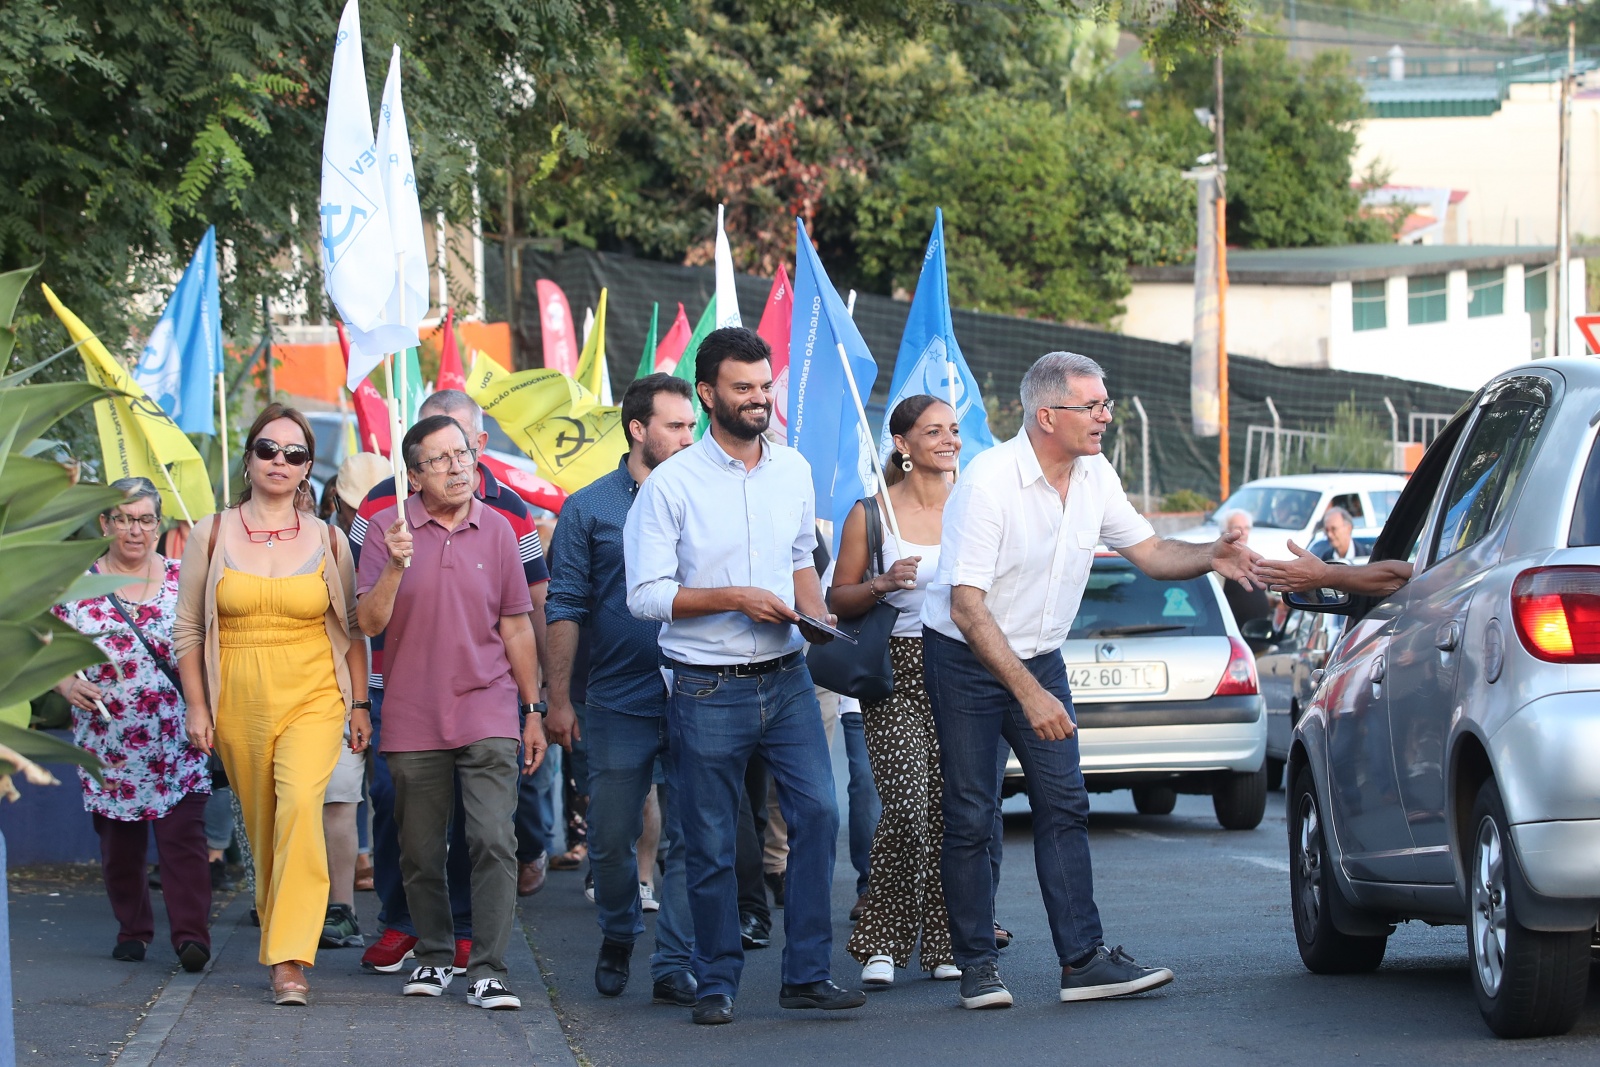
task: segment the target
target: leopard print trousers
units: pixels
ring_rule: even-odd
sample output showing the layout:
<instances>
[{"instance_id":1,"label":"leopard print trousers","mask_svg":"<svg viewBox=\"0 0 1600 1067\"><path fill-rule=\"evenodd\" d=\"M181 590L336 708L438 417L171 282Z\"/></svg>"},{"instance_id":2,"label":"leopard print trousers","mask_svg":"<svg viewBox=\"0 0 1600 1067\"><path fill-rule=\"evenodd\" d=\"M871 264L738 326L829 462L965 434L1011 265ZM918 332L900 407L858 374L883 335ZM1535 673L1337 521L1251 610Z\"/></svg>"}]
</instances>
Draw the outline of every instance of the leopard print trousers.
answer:
<instances>
[{"instance_id":1,"label":"leopard print trousers","mask_svg":"<svg viewBox=\"0 0 1600 1067\"><path fill-rule=\"evenodd\" d=\"M921 935L920 965L926 971L954 962L940 870L943 837L942 784L937 736L924 680L920 639L891 637L889 649L896 687L888 700L863 703L863 724L870 763L882 805L882 814L871 845L868 903L847 945L849 953L863 964L873 955L889 955L897 968L906 967Z\"/></svg>"}]
</instances>

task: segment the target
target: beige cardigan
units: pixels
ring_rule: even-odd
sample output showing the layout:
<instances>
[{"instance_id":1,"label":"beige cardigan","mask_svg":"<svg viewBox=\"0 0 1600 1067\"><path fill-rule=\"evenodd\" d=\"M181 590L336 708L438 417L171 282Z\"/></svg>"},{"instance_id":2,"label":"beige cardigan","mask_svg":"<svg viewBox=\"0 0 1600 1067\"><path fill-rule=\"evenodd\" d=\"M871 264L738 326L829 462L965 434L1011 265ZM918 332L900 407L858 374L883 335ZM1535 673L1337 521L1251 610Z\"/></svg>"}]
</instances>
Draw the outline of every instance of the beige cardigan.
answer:
<instances>
[{"instance_id":1,"label":"beige cardigan","mask_svg":"<svg viewBox=\"0 0 1600 1067\"><path fill-rule=\"evenodd\" d=\"M197 648L203 648L202 665L207 697L215 715L213 695L220 691L220 665L216 591L225 569L220 535L217 549L207 560L212 524L222 519L226 512L201 519L190 533L183 557L177 611L173 632L175 656L180 659ZM325 617L325 629L331 645L337 680L348 709L353 697L347 655L353 636L361 634L356 619L355 573L350 548L343 530L309 516L309 525L319 529L324 540L325 558L336 560L336 576L325 564L322 571L331 602Z\"/></svg>"}]
</instances>

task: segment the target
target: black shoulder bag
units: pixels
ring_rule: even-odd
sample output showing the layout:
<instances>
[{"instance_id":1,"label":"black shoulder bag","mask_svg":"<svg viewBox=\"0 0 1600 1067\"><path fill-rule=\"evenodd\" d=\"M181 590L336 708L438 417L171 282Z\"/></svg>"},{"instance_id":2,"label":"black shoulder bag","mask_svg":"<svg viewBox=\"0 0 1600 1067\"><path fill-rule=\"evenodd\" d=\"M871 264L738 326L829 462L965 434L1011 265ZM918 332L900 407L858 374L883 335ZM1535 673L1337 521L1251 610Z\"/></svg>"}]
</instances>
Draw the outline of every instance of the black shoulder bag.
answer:
<instances>
[{"instance_id":1,"label":"black shoulder bag","mask_svg":"<svg viewBox=\"0 0 1600 1067\"><path fill-rule=\"evenodd\" d=\"M144 649L181 697L183 693L182 685L174 668L158 653L146 637L121 599L113 593L106 593L106 597L116 612L130 628ZM94 568L98 574L98 567Z\"/></svg>"},{"instance_id":2,"label":"black shoulder bag","mask_svg":"<svg viewBox=\"0 0 1600 1067\"><path fill-rule=\"evenodd\" d=\"M838 641L812 646L807 655L809 669L815 683L833 692L865 701L882 701L894 691L894 680L889 651L889 640L901 609L884 601L879 601L865 614L854 619L840 620L838 628L854 637L856 645ZM874 496L862 500L869 552L866 581L886 571L883 556L883 533L878 502Z\"/></svg>"}]
</instances>

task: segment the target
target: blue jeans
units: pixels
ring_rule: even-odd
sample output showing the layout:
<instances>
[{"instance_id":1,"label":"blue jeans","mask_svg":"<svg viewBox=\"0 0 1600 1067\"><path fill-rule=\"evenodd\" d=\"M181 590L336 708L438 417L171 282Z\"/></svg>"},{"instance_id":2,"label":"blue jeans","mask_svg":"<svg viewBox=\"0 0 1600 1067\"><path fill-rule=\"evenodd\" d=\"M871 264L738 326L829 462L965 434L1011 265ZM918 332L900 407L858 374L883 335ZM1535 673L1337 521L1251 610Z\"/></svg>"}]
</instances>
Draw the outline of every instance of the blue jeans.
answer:
<instances>
[{"instance_id":1,"label":"blue jeans","mask_svg":"<svg viewBox=\"0 0 1600 1067\"><path fill-rule=\"evenodd\" d=\"M372 808L372 840L371 859L374 870L374 888L380 903L378 922L385 927L416 937L401 873L398 827L394 812L395 790L387 762L380 749L383 688L370 689L372 734L370 745L374 757L369 764L369 796ZM471 875L472 870L465 829L466 819L458 781L450 824L446 876L456 939L470 940L472 936Z\"/></svg>"},{"instance_id":2,"label":"blue jeans","mask_svg":"<svg viewBox=\"0 0 1600 1067\"><path fill-rule=\"evenodd\" d=\"M791 986L829 979L832 938L831 888L838 819L831 763L811 678L802 658L790 666L746 678L722 676L709 669L677 666L668 715L673 762L669 772L686 848L685 862L695 942L693 964L700 996L736 994L744 960L740 937L735 862L738 809L745 769L753 753L762 755L776 783L779 805L789 828L790 853L787 873L782 982Z\"/></svg>"},{"instance_id":3,"label":"blue jeans","mask_svg":"<svg viewBox=\"0 0 1600 1067\"><path fill-rule=\"evenodd\" d=\"M1017 755L1026 778L1032 812L1036 870L1057 954L1063 967L1080 959L1102 942L1102 929L1094 898L1087 828L1089 805L1080 766L1076 735L1061 741L1043 741L1033 732L1019 703L964 644L925 627L923 649L925 676L939 738L943 774L945 830L942 869L955 961L962 968L997 959L993 930L994 879L992 857L999 798L996 782L997 747L1002 736ZM1053 652L1023 661L1023 667L1072 714L1072 702L1061 655Z\"/></svg>"},{"instance_id":4,"label":"blue jeans","mask_svg":"<svg viewBox=\"0 0 1600 1067\"><path fill-rule=\"evenodd\" d=\"M652 786L658 757L671 764L665 716L635 716L591 705L585 709L583 733L587 749L587 788L590 796L588 845L599 927L606 940L632 945L645 928L640 903L636 842L643 829L643 806ZM669 786L659 791L662 814L660 854L666 866L656 893L661 905L656 924L656 950L650 960L653 981L691 968L692 923L685 884L684 853L676 803Z\"/></svg>"},{"instance_id":5,"label":"blue jeans","mask_svg":"<svg viewBox=\"0 0 1600 1067\"><path fill-rule=\"evenodd\" d=\"M564 836L557 838L556 800L564 781L561 769L563 754L559 746L551 745L539 767L532 775L518 775L518 800L515 819L517 862L521 864L536 861L541 854L565 851Z\"/></svg>"},{"instance_id":6,"label":"blue jeans","mask_svg":"<svg viewBox=\"0 0 1600 1067\"><path fill-rule=\"evenodd\" d=\"M868 892L871 844L882 809L869 762L865 738L863 716L858 713L840 715L839 720L843 734L849 775L848 792L849 813L848 820L849 849L852 866L857 874L856 891L858 896Z\"/></svg>"}]
</instances>

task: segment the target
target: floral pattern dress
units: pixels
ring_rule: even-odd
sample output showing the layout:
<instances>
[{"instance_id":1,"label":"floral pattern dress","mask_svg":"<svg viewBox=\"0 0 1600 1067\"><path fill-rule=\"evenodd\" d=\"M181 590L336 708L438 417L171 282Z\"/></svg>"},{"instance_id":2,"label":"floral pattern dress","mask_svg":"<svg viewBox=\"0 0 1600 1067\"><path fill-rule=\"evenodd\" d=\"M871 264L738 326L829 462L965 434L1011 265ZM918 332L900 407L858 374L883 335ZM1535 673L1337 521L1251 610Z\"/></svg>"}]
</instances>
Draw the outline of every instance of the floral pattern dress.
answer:
<instances>
[{"instance_id":1,"label":"floral pattern dress","mask_svg":"<svg viewBox=\"0 0 1600 1067\"><path fill-rule=\"evenodd\" d=\"M101 688L109 722L97 712L73 708L74 742L102 759L104 786L80 768L86 810L119 821L159 820L189 793L210 794L211 783L205 755L189 744L185 726L184 700L106 596L54 606L53 614L95 642L110 661L87 669L84 676ZM165 558L165 575L158 595L144 603L123 602L154 649L174 666L172 635L178 602L179 560Z\"/></svg>"}]
</instances>

